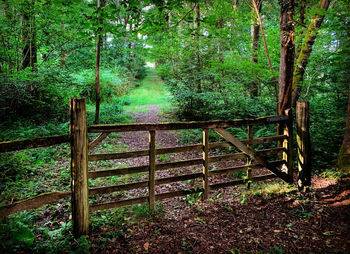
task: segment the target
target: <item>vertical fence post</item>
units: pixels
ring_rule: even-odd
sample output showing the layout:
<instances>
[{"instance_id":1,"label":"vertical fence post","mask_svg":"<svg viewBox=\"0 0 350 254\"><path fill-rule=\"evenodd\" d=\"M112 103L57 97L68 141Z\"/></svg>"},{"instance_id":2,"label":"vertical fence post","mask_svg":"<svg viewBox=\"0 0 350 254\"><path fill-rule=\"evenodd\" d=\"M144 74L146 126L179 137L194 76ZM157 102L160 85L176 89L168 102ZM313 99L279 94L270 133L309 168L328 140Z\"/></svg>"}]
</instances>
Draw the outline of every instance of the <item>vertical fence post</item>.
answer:
<instances>
[{"instance_id":1,"label":"vertical fence post","mask_svg":"<svg viewBox=\"0 0 350 254\"><path fill-rule=\"evenodd\" d=\"M209 190L209 147L209 129L205 128L207 129L203 129L203 198L204 200L208 198Z\"/></svg>"},{"instance_id":2,"label":"vertical fence post","mask_svg":"<svg viewBox=\"0 0 350 254\"><path fill-rule=\"evenodd\" d=\"M72 209L73 231L74 236L77 237L88 234L89 226L89 213L88 190L88 151L87 128L86 108L85 99L79 98L72 98L70 101L70 122L71 144L71 175L72 203Z\"/></svg>"},{"instance_id":3,"label":"vertical fence post","mask_svg":"<svg viewBox=\"0 0 350 254\"><path fill-rule=\"evenodd\" d=\"M251 184L249 180L252 178L252 171L249 167L247 170L247 178L248 182L247 185L247 189L250 189L250 186ZM253 138L253 129L252 125L248 125L248 141L251 141ZM250 165L251 163L251 159L249 158L247 158L247 165ZM252 146L252 145L249 144L247 145L251 150Z\"/></svg>"},{"instance_id":4,"label":"vertical fence post","mask_svg":"<svg viewBox=\"0 0 350 254\"><path fill-rule=\"evenodd\" d=\"M298 101L296 106L297 112L296 111L297 127L297 132L298 154L298 187L299 191L306 191L307 187L311 186L311 147L309 131L309 102L305 101Z\"/></svg>"},{"instance_id":5,"label":"vertical fence post","mask_svg":"<svg viewBox=\"0 0 350 254\"><path fill-rule=\"evenodd\" d=\"M149 207L152 211L154 209L155 203L155 162L156 158L155 139L155 132L156 131L152 130L150 131L149 132Z\"/></svg>"},{"instance_id":6,"label":"vertical fence post","mask_svg":"<svg viewBox=\"0 0 350 254\"><path fill-rule=\"evenodd\" d=\"M284 151L283 152L283 158L286 162L285 166L284 164L284 169L289 176L290 177L290 181L293 182L293 116L292 109L290 108L286 110L285 111L285 115L289 116L290 119L287 122L284 126L283 132L287 137L287 139L284 139L283 144Z\"/></svg>"}]
</instances>

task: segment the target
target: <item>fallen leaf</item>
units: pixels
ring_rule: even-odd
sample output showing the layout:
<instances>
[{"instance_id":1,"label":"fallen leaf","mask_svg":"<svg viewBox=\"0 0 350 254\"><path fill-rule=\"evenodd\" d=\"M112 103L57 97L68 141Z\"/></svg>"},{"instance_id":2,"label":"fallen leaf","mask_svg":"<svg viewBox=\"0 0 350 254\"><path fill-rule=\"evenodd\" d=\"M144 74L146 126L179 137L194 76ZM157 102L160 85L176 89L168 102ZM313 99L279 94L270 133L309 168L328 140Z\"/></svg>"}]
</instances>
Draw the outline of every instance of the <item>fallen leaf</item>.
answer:
<instances>
[{"instance_id":1,"label":"fallen leaf","mask_svg":"<svg viewBox=\"0 0 350 254\"><path fill-rule=\"evenodd\" d=\"M147 250L148 250L150 244L147 242L142 246Z\"/></svg>"}]
</instances>

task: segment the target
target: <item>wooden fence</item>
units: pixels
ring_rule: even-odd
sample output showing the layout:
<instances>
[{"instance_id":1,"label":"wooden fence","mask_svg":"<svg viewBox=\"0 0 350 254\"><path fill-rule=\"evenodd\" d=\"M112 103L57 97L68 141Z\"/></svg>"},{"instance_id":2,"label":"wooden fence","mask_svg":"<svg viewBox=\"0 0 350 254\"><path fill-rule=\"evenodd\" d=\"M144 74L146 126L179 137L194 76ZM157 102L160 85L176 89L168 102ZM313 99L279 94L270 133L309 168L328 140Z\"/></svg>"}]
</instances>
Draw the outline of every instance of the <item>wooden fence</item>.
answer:
<instances>
[{"instance_id":1,"label":"wooden fence","mask_svg":"<svg viewBox=\"0 0 350 254\"><path fill-rule=\"evenodd\" d=\"M293 137L292 133L293 127L293 118L290 110L286 111L286 115L227 121L180 122L162 123L95 125L87 127L85 100L75 98L70 100L70 135L64 136L0 143L0 152L5 152L22 149L46 146L71 141L71 192L58 192L48 193L23 201L6 206L0 208L0 217L19 211L38 207L68 196L72 196L72 215L74 236L80 236L88 233L89 223L89 213L92 211L148 202L151 209L154 209L155 201L200 192L205 200L211 191L220 188L264 180L278 177L288 182L292 182L293 168L292 150ZM144 150L105 154L88 154L89 151L113 132L132 132L135 131L149 131L149 144L148 149ZM203 129L203 143L176 147L156 148L156 139L157 131L164 130L179 130L182 129ZM88 179L136 173L148 173L148 180L134 183L94 188L89 188ZM148 155L148 165L94 171L90 171L88 166L89 162L119 159L135 158ZM148 195L136 198L93 204L89 204L89 196L96 194L104 194L119 191L125 191L148 187ZM156 194L155 189L156 185L171 183L201 178L203 188L193 188ZM157 163L156 155L184 152L201 151L203 157L188 160L164 163ZM202 172L188 174L157 179L154 172L169 169L191 166L198 165L202 166ZM253 125L283 125L284 134L253 139ZM209 176L222 175L247 170L248 178L220 183L210 184ZM251 158L255 162L239 166L209 170L210 163L246 158ZM240 126L247 126L248 139L240 140L223 128ZM209 156L209 150L217 148L224 148L234 146L241 152L214 156ZM273 141L278 141L281 145L274 148L253 151L252 145ZM212 129L224 138L225 142L209 143L209 129ZM270 174L252 177L251 169L263 167L270 170ZM282 160L267 161L265 155L282 153ZM101 133L92 142L88 143L88 133Z\"/></svg>"}]
</instances>

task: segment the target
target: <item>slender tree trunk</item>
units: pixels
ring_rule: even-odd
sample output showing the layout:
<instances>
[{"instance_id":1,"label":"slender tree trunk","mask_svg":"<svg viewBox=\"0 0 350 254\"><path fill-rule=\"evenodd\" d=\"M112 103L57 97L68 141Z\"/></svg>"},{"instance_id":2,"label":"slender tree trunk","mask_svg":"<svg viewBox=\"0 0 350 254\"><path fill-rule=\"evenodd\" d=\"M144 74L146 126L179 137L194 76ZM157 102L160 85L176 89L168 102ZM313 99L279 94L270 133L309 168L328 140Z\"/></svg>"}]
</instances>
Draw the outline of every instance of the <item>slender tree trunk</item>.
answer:
<instances>
[{"instance_id":1,"label":"slender tree trunk","mask_svg":"<svg viewBox=\"0 0 350 254\"><path fill-rule=\"evenodd\" d=\"M318 29L319 29L323 21L325 15L316 14L312 20L306 32L302 47L297 60L296 67L294 71L293 85L292 87L293 91L292 100L292 106L295 108L296 102L299 98L304 75L312 49L318 33ZM320 0L319 9L327 10L330 4L330 0Z\"/></svg>"},{"instance_id":2,"label":"slender tree trunk","mask_svg":"<svg viewBox=\"0 0 350 254\"><path fill-rule=\"evenodd\" d=\"M338 163L339 169L343 172L348 175L350 175L350 87L349 85L348 98L348 103L346 121L346 125L343 142L339 153L338 159Z\"/></svg>"},{"instance_id":3,"label":"slender tree trunk","mask_svg":"<svg viewBox=\"0 0 350 254\"><path fill-rule=\"evenodd\" d=\"M252 63L256 63L259 61L258 60L257 56L260 45L259 41L260 37L260 27L258 18L258 14L256 12L254 7L253 7L252 12L251 31L252 42L251 44L252 50L251 57L251 61ZM252 81L249 86L250 95L253 99L254 98L258 96L258 85L256 81ZM253 5L254 6L254 4L257 6L259 14L261 12L262 2L262 0L251 0L254 2Z\"/></svg>"},{"instance_id":4,"label":"slender tree trunk","mask_svg":"<svg viewBox=\"0 0 350 254\"><path fill-rule=\"evenodd\" d=\"M61 50L61 67L64 68L66 67L66 56L67 56L64 48L62 49ZM65 29L65 24L61 24L63 25L61 27L64 32ZM64 41L63 47L65 47L66 43Z\"/></svg>"},{"instance_id":5,"label":"slender tree trunk","mask_svg":"<svg viewBox=\"0 0 350 254\"><path fill-rule=\"evenodd\" d=\"M276 112L278 115L278 99L279 101L278 95L278 91L277 86L278 88L278 82L276 77L274 74L274 72L271 60L269 54L266 38L262 22L260 15L260 12L258 7L255 3L255 1L252 1L253 7L255 9L257 16L257 20L258 20L261 31L261 34L263 39L265 50L266 55L269 65L271 72L273 76L274 85L276 104Z\"/></svg>"},{"instance_id":6,"label":"slender tree trunk","mask_svg":"<svg viewBox=\"0 0 350 254\"><path fill-rule=\"evenodd\" d=\"M291 107L291 94L293 78L294 57L295 53L294 30L293 18L294 6L294 0L280 0L281 7L280 28L280 42L281 46L280 57L279 82L279 101L278 114L283 115L285 110Z\"/></svg>"},{"instance_id":7,"label":"slender tree trunk","mask_svg":"<svg viewBox=\"0 0 350 254\"><path fill-rule=\"evenodd\" d=\"M197 92L200 93L201 93L201 85L200 70L201 72L200 59L199 41L200 25L200 9L199 2L198 2L196 3L195 4L195 9L194 7L195 12L194 21L195 43L196 47L195 51L196 67L195 83L197 88Z\"/></svg>"},{"instance_id":8,"label":"slender tree trunk","mask_svg":"<svg viewBox=\"0 0 350 254\"><path fill-rule=\"evenodd\" d=\"M306 0L300 0L299 5L299 24L301 27L305 27L305 16ZM297 50L296 57L296 59L299 55L301 50L302 44L302 39L296 46L296 52ZM302 36L304 32L304 29L301 29L301 30L297 36Z\"/></svg>"},{"instance_id":9,"label":"slender tree trunk","mask_svg":"<svg viewBox=\"0 0 350 254\"><path fill-rule=\"evenodd\" d=\"M94 123L97 124L99 123L100 100L100 79L99 75L100 69L100 61L101 49L102 41L101 30L102 29L98 28L98 39L96 47L96 60L95 79L96 99L96 103L95 118ZM97 3L97 11L100 12L103 5L103 0L98 0ZM101 24L101 18L99 18L99 22L97 23Z\"/></svg>"},{"instance_id":10,"label":"slender tree trunk","mask_svg":"<svg viewBox=\"0 0 350 254\"><path fill-rule=\"evenodd\" d=\"M36 67L35 65L37 62L37 56L36 37L35 20L34 7L34 3L32 0L27 3L27 9L23 10L22 19L21 29L22 29L21 33L22 49L22 54L21 69L25 69L28 67L32 67L34 71Z\"/></svg>"}]
</instances>

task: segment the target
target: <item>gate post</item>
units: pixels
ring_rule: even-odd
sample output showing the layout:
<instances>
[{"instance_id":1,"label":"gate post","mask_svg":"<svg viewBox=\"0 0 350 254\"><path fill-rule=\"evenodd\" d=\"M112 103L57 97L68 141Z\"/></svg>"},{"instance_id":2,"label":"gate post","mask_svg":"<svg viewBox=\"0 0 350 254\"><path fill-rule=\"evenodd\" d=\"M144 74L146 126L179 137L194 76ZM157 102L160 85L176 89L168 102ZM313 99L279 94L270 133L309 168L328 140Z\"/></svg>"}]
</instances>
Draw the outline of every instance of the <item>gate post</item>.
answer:
<instances>
[{"instance_id":1,"label":"gate post","mask_svg":"<svg viewBox=\"0 0 350 254\"><path fill-rule=\"evenodd\" d=\"M306 191L307 187L311 186L311 147L309 131L309 102L305 101L297 101L296 108L297 132L298 154L298 187L299 191Z\"/></svg>"},{"instance_id":2,"label":"gate post","mask_svg":"<svg viewBox=\"0 0 350 254\"><path fill-rule=\"evenodd\" d=\"M209 130L210 129L207 128L203 129L203 184L203 197L202 195L203 200L206 200L208 198L209 192L209 168Z\"/></svg>"},{"instance_id":3,"label":"gate post","mask_svg":"<svg viewBox=\"0 0 350 254\"><path fill-rule=\"evenodd\" d=\"M289 120L287 122L284 127L283 134L287 136L287 137L288 138L283 141L283 148L285 149L283 153L283 158L286 162L286 172L289 176L290 177L290 181L293 182L293 116L292 109L290 108L286 110L285 111L285 115L289 116Z\"/></svg>"},{"instance_id":4,"label":"gate post","mask_svg":"<svg viewBox=\"0 0 350 254\"><path fill-rule=\"evenodd\" d=\"M156 135L154 130L150 130L152 131L149 131L149 182L148 186L149 192L149 198L148 196L149 206L150 210L154 210L155 204L155 175L156 163L155 165L156 159L156 154L155 135Z\"/></svg>"},{"instance_id":5,"label":"gate post","mask_svg":"<svg viewBox=\"0 0 350 254\"><path fill-rule=\"evenodd\" d=\"M71 181L72 201L71 199L72 207L72 215L73 233L75 237L79 237L82 235L87 235L89 228L89 213L88 190L88 151L87 128L87 123L85 99L81 98L72 98L70 101L70 123L71 145Z\"/></svg>"}]
</instances>

